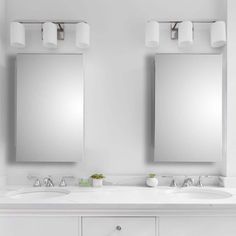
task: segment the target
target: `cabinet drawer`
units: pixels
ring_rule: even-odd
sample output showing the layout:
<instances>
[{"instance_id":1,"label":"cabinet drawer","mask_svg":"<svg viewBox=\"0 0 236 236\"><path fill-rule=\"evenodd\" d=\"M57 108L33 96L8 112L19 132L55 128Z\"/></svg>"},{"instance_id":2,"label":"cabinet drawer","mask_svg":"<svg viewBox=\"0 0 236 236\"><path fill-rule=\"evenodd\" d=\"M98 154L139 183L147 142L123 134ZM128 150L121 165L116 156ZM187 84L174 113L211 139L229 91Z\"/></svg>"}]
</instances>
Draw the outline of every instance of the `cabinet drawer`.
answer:
<instances>
[{"instance_id":1,"label":"cabinet drawer","mask_svg":"<svg viewBox=\"0 0 236 236\"><path fill-rule=\"evenodd\" d=\"M37 216L33 217L13 216L7 217L0 217L0 235L3 236L79 236L79 217L49 217L45 216L39 217Z\"/></svg>"},{"instance_id":2,"label":"cabinet drawer","mask_svg":"<svg viewBox=\"0 0 236 236\"><path fill-rule=\"evenodd\" d=\"M82 235L85 236L95 236L93 235L100 236L157 236L156 233L156 218L154 217L84 217L82 220Z\"/></svg>"},{"instance_id":3,"label":"cabinet drawer","mask_svg":"<svg viewBox=\"0 0 236 236\"><path fill-rule=\"evenodd\" d=\"M208 216L194 217L159 217L159 232L160 236L236 236L236 217L217 216L213 216L209 217Z\"/></svg>"}]
</instances>

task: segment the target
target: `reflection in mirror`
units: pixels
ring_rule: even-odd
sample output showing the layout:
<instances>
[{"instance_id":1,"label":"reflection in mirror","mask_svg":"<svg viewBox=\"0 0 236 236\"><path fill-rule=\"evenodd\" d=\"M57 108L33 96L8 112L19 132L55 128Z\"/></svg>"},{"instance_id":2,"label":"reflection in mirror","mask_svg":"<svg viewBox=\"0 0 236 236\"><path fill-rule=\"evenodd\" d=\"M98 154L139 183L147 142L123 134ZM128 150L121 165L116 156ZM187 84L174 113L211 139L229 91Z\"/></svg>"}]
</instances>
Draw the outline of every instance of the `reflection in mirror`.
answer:
<instances>
[{"instance_id":1,"label":"reflection in mirror","mask_svg":"<svg viewBox=\"0 0 236 236\"><path fill-rule=\"evenodd\" d=\"M196 54L160 54L156 56L155 105L155 161L178 162L214 162L219 161L222 157L222 55Z\"/></svg>"},{"instance_id":2,"label":"reflection in mirror","mask_svg":"<svg viewBox=\"0 0 236 236\"><path fill-rule=\"evenodd\" d=\"M75 162L81 160L83 153L83 140L84 136L83 121L84 103L83 74L82 55L76 54L17 54L17 86L16 90L17 94L16 109L17 109L16 126L16 161L41 162Z\"/></svg>"}]
</instances>

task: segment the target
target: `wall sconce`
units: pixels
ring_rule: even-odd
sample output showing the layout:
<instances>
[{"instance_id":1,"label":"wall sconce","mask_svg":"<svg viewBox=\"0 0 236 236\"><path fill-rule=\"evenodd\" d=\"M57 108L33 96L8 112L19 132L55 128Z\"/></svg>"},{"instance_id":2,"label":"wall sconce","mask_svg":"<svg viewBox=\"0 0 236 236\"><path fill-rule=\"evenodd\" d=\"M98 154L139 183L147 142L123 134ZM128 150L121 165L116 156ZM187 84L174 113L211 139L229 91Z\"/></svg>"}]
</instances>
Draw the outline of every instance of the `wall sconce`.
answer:
<instances>
[{"instance_id":1,"label":"wall sconce","mask_svg":"<svg viewBox=\"0 0 236 236\"><path fill-rule=\"evenodd\" d=\"M24 25L27 24L41 24L41 29L43 44L44 47L49 48L56 48L57 46L57 41L60 40L64 40L65 36L64 27L65 29L65 24L76 24L76 40L75 40L77 48L88 48L90 44L90 27L88 23L83 21L29 21L26 20L22 21L16 21L11 23L10 36L11 46L21 48L25 46L25 29Z\"/></svg>"},{"instance_id":2,"label":"wall sconce","mask_svg":"<svg viewBox=\"0 0 236 236\"><path fill-rule=\"evenodd\" d=\"M194 22L188 21L159 21L151 20L153 21L148 21L146 24L145 41L145 45L148 47L158 47L159 45L159 24L170 24L171 34L170 36L172 40L178 40L178 46L181 48L188 47L192 45L193 43L194 27L194 23L196 23L207 24L212 23L211 28L211 46L214 47L221 47L225 45L226 43L226 29L225 22L223 21L192 21Z\"/></svg>"},{"instance_id":3,"label":"wall sconce","mask_svg":"<svg viewBox=\"0 0 236 236\"><path fill-rule=\"evenodd\" d=\"M153 47L158 47L159 45L159 23L157 21L151 20L152 21L148 21L146 24L145 41L145 45L148 47L155 48Z\"/></svg>"},{"instance_id":4,"label":"wall sconce","mask_svg":"<svg viewBox=\"0 0 236 236\"><path fill-rule=\"evenodd\" d=\"M84 22L80 22L76 24L76 46L79 48L88 48L90 44L90 27L88 23Z\"/></svg>"},{"instance_id":5,"label":"wall sconce","mask_svg":"<svg viewBox=\"0 0 236 236\"><path fill-rule=\"evenodd\" d=\"M25 46L25 29L24 25L18 22L11 22L10 29L10 43L12 47L20 48L24 48Z\"/></svg>"},{"instance_id":6,"label":"wall sconce","mask_svg":"<svg viewBox=\"0 0 236 236\"><path fill-rule=\"evenodd\" d=\"M220 47L224 46L226 43L226 26L224 21L217 21L211 24L211 45L213 48Z\"/></svg>"}]
</instances>

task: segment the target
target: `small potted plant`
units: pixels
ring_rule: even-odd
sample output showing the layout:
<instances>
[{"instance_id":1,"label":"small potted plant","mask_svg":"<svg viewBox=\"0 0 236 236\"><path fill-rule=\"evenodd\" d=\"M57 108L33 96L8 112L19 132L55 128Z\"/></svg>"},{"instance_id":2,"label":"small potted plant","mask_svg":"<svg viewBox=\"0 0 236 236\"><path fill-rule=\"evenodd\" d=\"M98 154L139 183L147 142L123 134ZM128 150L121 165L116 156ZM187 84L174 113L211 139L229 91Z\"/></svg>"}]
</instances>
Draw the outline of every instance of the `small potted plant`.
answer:
<instances>
[{"instance_id":1,"label":"small potted plant","mask_svg":"<svg viewBox=\"0 0 236 236\"><path fill-rule=\"evenodd\" d=\"M156 174L150 173L147 178L146 181L146 185L150 187L156 187L158 184L158 179L156 178Z\"/></svg>"},{"instance_id":2,"label":"small potted plant","mask_svg":"<svg viewBox=\"0 0 236 236\"><path fill-rule=\"evenodd\" d=\"M106 177L102 174L94 174L91 176L92 182L93 187L102 187L103 185L103 181L105 178Z\"/></svg>"}]
</instances>

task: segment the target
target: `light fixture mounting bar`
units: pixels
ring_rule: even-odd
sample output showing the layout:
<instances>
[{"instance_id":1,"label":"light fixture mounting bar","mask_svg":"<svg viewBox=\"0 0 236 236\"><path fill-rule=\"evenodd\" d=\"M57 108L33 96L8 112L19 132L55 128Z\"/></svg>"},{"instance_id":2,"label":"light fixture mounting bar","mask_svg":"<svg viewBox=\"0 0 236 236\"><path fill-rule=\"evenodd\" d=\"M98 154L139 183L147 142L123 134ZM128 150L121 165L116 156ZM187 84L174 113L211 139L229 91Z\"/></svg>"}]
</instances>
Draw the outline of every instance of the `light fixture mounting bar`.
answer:
<instances>
[{"instance_id":1,"label":"light fixture mounting bar","mask_svg":"<svg viewBox=\"0 0 236 236\"><path fill-rule=\"evenodd\" d=\"M80 22L89 23L83 20L67 20L69 21L65 20L67 21L61 20L14 20L14 22L18 22L22 24L42 24L46 22L51 22L57 24L73 24L82 23Z\"/></svg>"},{"instance_id":2,"label":"light fixture mounting bar","mask_svg":"<svg viewBox=\"0 0 236 236\"><path fill-rule=\"evenodd\" d=\"M185 20L169 20L171 21L165 20L167 21L163 20L154 20L160 23L161 23L165 24L164 23L168 24L169 23L171 24L176 23L180 23L184 21ZM198 24L204 23L202 24L210 23L208 24L216 22L218 20L194 20L196 21L192 20L194 21L189 20L193 23L198 23L196 24L200 23Z\"/></svg>"}]
</instances>

